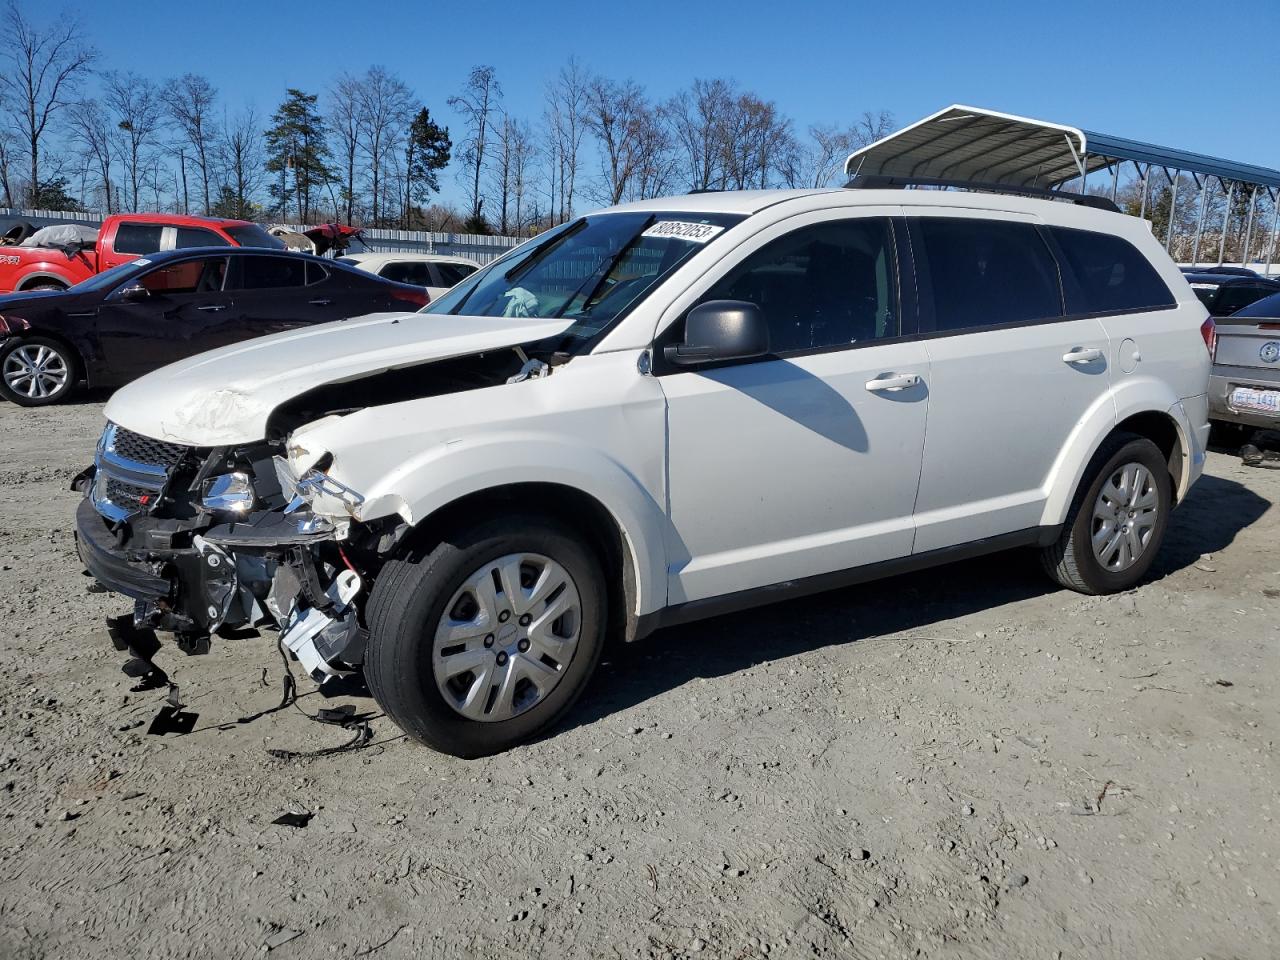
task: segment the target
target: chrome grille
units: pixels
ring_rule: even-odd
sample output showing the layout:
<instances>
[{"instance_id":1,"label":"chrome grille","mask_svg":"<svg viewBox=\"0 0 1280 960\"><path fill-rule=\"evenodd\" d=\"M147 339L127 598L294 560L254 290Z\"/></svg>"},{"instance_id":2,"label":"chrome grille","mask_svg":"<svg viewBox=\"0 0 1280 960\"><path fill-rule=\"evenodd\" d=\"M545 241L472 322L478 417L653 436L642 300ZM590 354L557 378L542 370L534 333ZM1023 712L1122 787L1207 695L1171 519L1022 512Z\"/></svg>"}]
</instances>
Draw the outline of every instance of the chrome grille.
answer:
<instances>
[{"instance_id":1,"label":"chrome grille","mask_svg":"<svg viewBox=\"0 0 1280 960\"><path fill-rule=\"evenodd\" d=\"M113 521L122 521L137 514L153 509L163 496L172 470L190 448L183 445L152 439L109 423L100 440L95 460L96 472L91 496L95 507L99 513Z\"/></svg>"}]
</instances>

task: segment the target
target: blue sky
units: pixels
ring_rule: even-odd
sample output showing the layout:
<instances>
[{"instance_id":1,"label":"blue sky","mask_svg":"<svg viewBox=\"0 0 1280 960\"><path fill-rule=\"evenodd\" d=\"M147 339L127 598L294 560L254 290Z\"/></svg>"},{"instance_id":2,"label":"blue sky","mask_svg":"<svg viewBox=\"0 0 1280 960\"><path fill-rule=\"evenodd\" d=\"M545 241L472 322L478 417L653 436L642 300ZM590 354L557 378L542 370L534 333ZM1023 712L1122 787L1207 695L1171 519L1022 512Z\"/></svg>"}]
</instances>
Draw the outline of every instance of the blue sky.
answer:
<instances>
[{"instance_id":1,"label":"blue sky","mask_svg":"<svg viewBox=\"0 0 1280 960\"><path fill-rule=\"evenodd\" d=\"M460 139L460 131L445 102L476 63L495 65L511 112L534 120L540 111L542 83L573 53L591 69L619 79L630 77L662 99L699 77L727 76L780 106L802 131L809 123L849 122L865 110L889 109L900 126L953 102L984 106L1269 166L1280 166L1280 119L1273 108L1280 81L1276 3L1240 1L1218 16L1202 4L1055 3L878 3L649 0L645 3L567 0L477 3L235 0L196 3L137 0L128 4L73 4L107 65L160 78L191 70L208 75L231 108L250 101L268 115L289 85L320 92L336 72L380 63L401 76ZM459 195L451 182L445 195Z\"/></svg>"}]
</instances>

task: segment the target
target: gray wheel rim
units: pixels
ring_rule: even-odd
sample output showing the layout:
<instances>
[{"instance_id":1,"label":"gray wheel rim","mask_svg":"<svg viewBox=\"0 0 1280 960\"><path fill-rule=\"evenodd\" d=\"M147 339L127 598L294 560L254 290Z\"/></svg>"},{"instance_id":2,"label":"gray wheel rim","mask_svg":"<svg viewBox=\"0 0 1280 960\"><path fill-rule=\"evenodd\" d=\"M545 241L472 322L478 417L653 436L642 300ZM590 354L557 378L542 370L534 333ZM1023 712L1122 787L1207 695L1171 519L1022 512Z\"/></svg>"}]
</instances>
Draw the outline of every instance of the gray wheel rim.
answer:
<instances>
[{"instance_id":1,"label":"gray wheel rim","mask_svg":"<svg viewBox=\"0 0 1280 960\"><path fill-rule=\"evenodd\" d=\"M46 399L55 395L66 387L70 374L69 366L65 358L53 348L38 344L29 344L16 347L5 359L3 373L5 383L13 393L31 399Z\"/></svg>"},{"instance_id":2,"label":"gray wheel rim","mask_svg":"<svg viewBox=\"0 0 1280 960\"><path fill-rule=\"evenodd\" d=\"M1159 495L1154 476L1148 468L1138 462L1130 462L1119 467L1106 478L1093 507L1092 524L1092 543L1094 556L1105 569L1112 572L1122 572L1137 563L1148 550L1159 516Z\"/></svg>"},{"instance_id":3,"label":"gray wheel rim","mask_svg":"<svg viewBox=\"0 0 1280 960\"><path fill-rule=\"evenodd\" d=\"M581 634L581 597L573 579L560 564L541 554L515 553L490 561L471 573L446 606L433 638L433 672L438 688L451 708L466 718L482 722L504 721L528 711L546 698L561 683L576 650Z\"/></svg>"}]
</instances>

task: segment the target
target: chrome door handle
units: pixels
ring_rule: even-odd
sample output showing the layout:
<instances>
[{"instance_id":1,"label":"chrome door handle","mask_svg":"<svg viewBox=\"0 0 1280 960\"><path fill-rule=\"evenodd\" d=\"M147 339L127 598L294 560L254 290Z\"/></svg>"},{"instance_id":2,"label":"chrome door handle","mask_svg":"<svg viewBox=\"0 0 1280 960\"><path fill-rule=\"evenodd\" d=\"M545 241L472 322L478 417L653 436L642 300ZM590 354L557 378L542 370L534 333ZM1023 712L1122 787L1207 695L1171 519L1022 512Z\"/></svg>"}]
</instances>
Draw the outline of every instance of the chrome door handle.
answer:
<instances>
[{"instance_id":1,"label":"chrome door handle","mask_svg":"<svg viewBox=\"0 0 1280 960\"><path fill-rule=\"evenodd\" d=\"M205 305L197 307L198 311L211 312L216 312L226 310L226 305Z\"/></svg>"},{"instance_id":2,"label":"chrome door handle","mask_svg":"<svg viewBox=\"0 0 1280 960\"><path fill-rule=\"evenodd\" d=\"M1104 354L1102 350L1097 348L1074 348L1062 356L1062 360L1067 363L1074 364L1082 364L1097 361L1102 359Z\"/></svg>"},{"instance_id":3,"label":"chrome door handle","mask_svg":"<svg viewBox=\"0 0 1280 960\"><path fill-rule=\"evenodd\" d=\"M309 301L309 304L319 306L327 306L332 304L332 300L328 299L314 299Z\"/></svg>"},{"instance_id":4,"label":"chrome door handle","mask_svg":"<svg viewBox=\"0 0 1280 960\"><path fill-rule=\"evenodd\" d=\"M872 392L887 392L898 391L917 386L921 383L921 378L914 374L906 374L902 375L894 375L871 380L865 383L865 389Z\"/></svg>"}]
</instances>

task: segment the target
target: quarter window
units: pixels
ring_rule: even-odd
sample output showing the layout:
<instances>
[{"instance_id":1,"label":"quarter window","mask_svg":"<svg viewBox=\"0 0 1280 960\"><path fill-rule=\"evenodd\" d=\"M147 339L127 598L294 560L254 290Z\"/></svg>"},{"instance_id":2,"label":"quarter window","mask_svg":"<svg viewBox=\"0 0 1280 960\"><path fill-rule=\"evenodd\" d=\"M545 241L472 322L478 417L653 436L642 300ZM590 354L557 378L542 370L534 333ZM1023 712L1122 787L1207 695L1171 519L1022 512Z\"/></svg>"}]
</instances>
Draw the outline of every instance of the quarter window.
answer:
<instances>
[{"instance_id":1,"label":"quarter window","mask_svg":"<svg viewBox=\"0 0 1280 960\"><path fill-rule=\"evenodd\" d=\"M932 292L935 331L944 332L1050 319L1062 316L1062 299L1056 264L1034 224L961 218L922 218L915 220Z\"/></svg>"},{"instance_id":2,"label":"quarter window","mask_svg":"<svg viewBox=\"0 0 1280 960\"><path fill-rule=\"evenodd\" d=\"M899 335L892 235L888 219L861 218L823 223L799 229L762 247L715 284L700 300L744 300L760 307L770 327L771 352L779 354L851 344Z\"/></svg>"},{"instance_id":3,"label":"quarter window","mask_svg":"<svg viewBox=\"0 0 1280 960\"><path fill-rule=\"evenodd\" d=\"M1076 292L1067 287L1068 312L1074 314L1148 310L1174 306L1174 299L1167 286L1147 259L1128 241L1108 234L1060 227L1049 227L1079 288Z\"/></svg>"},{"instance_id":4,"label":"quarter window","mask_svg":"<svg viewBox=\"0 0 1280 960\"><path fill-rule=\"evenodd\" d=\"M443 262L437 262L432 265L438 275L438 286L451 287L460 282L473 272L476 268L466 264Z\"/></svg>"},{"instance_id":5,"label":"quarter window","mask_svg":"<svg viewBox=\"0 0 1280 960\"><path fill-rule=\"evenodd\" d=\"M115 239L115 250L119 253L143 255L158 252L161 248L163 226L150 224L124 223L118 226Z\"/></svg>"}]
</instances>

